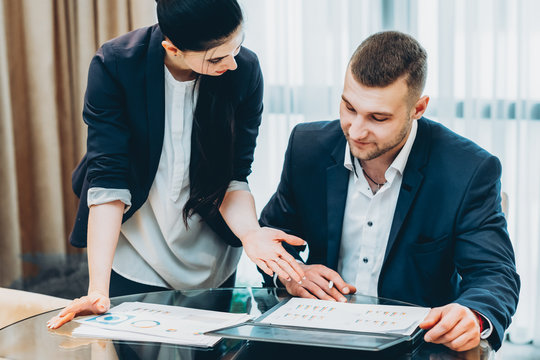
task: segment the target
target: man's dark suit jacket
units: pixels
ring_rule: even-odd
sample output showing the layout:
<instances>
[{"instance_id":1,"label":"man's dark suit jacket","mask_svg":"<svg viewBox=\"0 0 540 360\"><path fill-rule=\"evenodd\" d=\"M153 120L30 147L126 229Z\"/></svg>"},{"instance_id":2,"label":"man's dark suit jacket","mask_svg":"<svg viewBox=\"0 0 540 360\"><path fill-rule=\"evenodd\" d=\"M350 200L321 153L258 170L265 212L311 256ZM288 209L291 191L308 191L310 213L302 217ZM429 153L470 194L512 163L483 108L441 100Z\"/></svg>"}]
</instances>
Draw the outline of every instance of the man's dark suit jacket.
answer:
<instances>
[{"instance_id":1,"label":"man's dark suit jacket","mask_svg":"<svg viewBox=\"0 0 540 360\"><path fill-rule=\"evenodd\" d=\"M136 30L105 43L97 52L91 62L84 105L83 118L88 127L87 153L73 173L72 180L73 190L80 199L77 215L70 239L73 246L86 247L88 214L87 193L89 188L95 187L131 190L132 206L124 216L123 221L129 219L146 201L157 170L163 145L165 112L164 51L161 43L164 38L158 25ZM251 170L254 149L262 112L263 80L258 60L255 54L244 47L235 58L239 67L220 76L200 76L199 99L205 94L213 94L231 104L235 115L234 172L232 180L245 181ZM211 217L206 214L200 214L207 222L225 241L234 246L241 246L240 242L233 234L219 215ZM200 161L200 153L192 137L191 162Z\"/></svg>"},{"instance_id":2,"label":"man's dark suit jacket","mask_svg":"<svg viewBox=\"0 0 540 360\"><path fill-rule=\"evenodd\" d=\"M439 124L423 118L418 121L418 131L404 173L398 200L393 220L378 284L378 295L435 308L455 301L486 316L495 327L489 340L496 349L500 346L505 330L509 325L517 305L520 281L516 271L513 249L506 229L506 221L501 209L500 186L501 166L499 160L472 142L452 132ZM281 180L277 191L261 213L261 225L276 227L302 238L309 243L308 264L322 264L337 271L345 206L350 172L343 166L346 141L338 121L299 124L292 132L286 154ZM266 285L271 285L266 277Z\"/></svg>"}]
</instances>

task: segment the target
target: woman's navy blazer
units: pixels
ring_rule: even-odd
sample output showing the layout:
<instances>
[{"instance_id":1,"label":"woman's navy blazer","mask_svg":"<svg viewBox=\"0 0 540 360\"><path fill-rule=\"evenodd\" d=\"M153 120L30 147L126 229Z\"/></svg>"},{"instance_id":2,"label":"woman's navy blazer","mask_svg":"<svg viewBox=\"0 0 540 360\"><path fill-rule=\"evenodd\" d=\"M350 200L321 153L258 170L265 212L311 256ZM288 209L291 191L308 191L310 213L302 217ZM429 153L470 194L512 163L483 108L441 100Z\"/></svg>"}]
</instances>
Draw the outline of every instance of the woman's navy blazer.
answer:
<instances>
[{"instance_id":1,"label":"woman's navy blazer","mask_svg":"<svg viewBox=\"0 0 540 360\"><path fill-rule=\"evenodd\" d=\"M164 78L164 50L161 44L164 38L157 24L133 31L103 44L91 61L82 117L88 126L87 152L73 173L72 178L73 190L80 200L75 223L70 238L71 244L77 247L85 247L87 242L87 227L88 219L87 190L94 187L131 190L132 206L123 216L123 221L129 219L146 201L156 173L163 145L165 109ZM245 181L250 173L262 111L263 83L261 71L256 54L243 47L235 59L239 67L220 76L200 76L200 86L231 104L235 115L234 168L232 180ZM229 229L220 215L199 214L228 244L240 246L240 242ZM198 161L200 155L192 137L191 162Z\"/></svg>"}]
</instances>

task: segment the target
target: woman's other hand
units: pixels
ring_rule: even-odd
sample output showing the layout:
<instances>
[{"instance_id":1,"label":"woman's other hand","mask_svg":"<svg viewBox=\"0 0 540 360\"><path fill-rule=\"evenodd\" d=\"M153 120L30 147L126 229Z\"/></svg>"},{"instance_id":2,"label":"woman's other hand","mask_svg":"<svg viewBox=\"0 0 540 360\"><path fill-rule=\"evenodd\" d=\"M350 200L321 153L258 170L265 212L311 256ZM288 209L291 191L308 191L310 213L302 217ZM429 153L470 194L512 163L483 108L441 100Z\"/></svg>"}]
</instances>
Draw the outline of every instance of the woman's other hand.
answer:
<instances>
[{"instance_id":1,"label":"woman's other hand","mask_svg":"<svg viewBox=\"0 0 540 360\"><path fill-rule=\"evenodd\" d=\"M51 319L47 322L47 327L51 329L57 329L77 316L105 313L110 307L110 302L109 297L98 292L90 292L88 295L74 300L67 306L56 316Z\"/></svg>"},{"instance_id":2,"label":"woman's other hand","mask_svg":"<svg viewBox=\"0 0 540 360\"><path fill-rule=\"evenodd\" d=\"M287 281L293 280L299 283L305 278L304 272L294 257L285 250L281 243L284 241L289 244L295 246L300 246L305 245L305 241L298 237L287 234L283 231L266 227L252 230L246 233L241 239L245 251L248 257L260 268L268 275L272 276L274 272L279 276Z\"/></svg>"}]
</instances>

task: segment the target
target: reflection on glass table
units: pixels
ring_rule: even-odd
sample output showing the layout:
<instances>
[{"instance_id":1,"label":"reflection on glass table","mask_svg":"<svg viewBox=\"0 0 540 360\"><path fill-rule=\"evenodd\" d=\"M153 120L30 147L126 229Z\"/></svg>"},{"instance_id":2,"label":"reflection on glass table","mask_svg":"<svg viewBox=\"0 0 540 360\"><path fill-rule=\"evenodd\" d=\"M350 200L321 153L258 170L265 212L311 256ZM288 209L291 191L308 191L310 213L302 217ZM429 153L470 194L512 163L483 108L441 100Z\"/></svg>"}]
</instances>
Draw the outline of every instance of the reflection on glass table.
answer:
<instances>
[{"instance_id":1,"label":"reflection on glass table","mask_svg":"<svg viewBox=\"0 0 540 360\"><path fill-rule=\"evenodd\" d=\"M455 353L441 345L424 344L411 348L405 346L395 346L383 351L373 352L332 348L229 339L223 339L212 348L208 349L151 342L135 342L72 337L71 333L78 324L73 321L54 331L47 329L45 322L58 311L52 311L18 322L0 330L0 358L17 359L178 359L186 360L199 359L269 359L277 360L294 359L330 359L334 358L389 359L427 359L431 360L464 359L494 359L494 352L484 340L479 347L465 353ZM248 288L230 288L184 291L168 291L111 298L112 306L134 301L237 313L250 313L255 319L289 296L284 289ZM396 305L400 303L390 300L358 295L348 296L349 302L367 304Z\"/></svg>"}]
</instances>

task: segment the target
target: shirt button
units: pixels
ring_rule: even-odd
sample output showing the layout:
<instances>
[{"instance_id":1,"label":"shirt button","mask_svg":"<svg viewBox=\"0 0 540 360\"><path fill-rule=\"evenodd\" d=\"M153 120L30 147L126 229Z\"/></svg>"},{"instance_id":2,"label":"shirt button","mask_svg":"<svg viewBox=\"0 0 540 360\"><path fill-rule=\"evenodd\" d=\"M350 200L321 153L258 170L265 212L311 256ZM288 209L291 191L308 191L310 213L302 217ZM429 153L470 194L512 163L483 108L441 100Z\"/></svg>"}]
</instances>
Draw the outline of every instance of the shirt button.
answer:
<instances>
[{"instance_id":1,"label":"shirt button","mask_svg":"<svg viewBox=\"0 0 540 360\"><path fill-rule=\"evenodd\" d=\"M364 263L368 263L368 258L366 257L364 257L363 260Z\"/></svg>"},{"instance_id":2,"label":"shirt button","mask_svg":"<svg viewBox=\"0 0 540 360\"><path fill-rule=\"evenodd\" d=\"M370 228L373 224L373 222L372 221L368 221L367 224Z\"/></svg>"}]
</instances>

